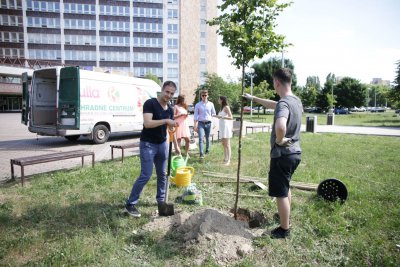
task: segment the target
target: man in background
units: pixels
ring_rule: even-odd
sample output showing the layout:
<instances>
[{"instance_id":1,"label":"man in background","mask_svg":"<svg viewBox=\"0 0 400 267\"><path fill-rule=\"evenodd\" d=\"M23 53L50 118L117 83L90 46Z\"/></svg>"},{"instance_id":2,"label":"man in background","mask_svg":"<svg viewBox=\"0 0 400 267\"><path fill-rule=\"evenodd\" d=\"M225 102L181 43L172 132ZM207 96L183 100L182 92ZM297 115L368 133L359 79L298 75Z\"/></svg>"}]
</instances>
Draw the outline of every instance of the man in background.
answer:
<instances>
[{"instance_id":1,"label":"man in background","mask_svg":"<svg viewBox=\"0 0 400 267\"><path fill-rule=\"evenodd\" d=\"M214 104L208 100L208 90L202 90L200 93L201 97L201 101L200 101L195 105L194 116L194 131L198 132L199 142L200 158L204 158L204 148L203 141L205 136L206 142L205 154L209 154L210 144L210 134L212 127L212 117L216 115Z\"/></svg>"}]
</instances>

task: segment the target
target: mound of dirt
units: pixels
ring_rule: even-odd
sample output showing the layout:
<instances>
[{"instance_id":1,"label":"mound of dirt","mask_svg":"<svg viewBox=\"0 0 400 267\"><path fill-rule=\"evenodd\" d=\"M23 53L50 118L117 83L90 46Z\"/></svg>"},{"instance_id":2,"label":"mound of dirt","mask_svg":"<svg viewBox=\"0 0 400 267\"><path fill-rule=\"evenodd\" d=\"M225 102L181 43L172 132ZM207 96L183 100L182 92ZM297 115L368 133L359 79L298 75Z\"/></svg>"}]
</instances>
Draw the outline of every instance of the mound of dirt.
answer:
<instances>
[{"instance_id":1,"label":"mound of dirt","mask_svg":"<svg viewBox=\"0 0 400 267\"><path fill-rule=\"evenodd\" d=\"M170 217L157 218L153 221L144 226L144 230L151 231L155 230L165 232L172 231L182 237L179 245L182 249L183 254L191 255L192 259L199 265L206 259L210 257L214 259L219 265L224 265L249 253L253 252L252 242L253 236L246 222L236 220L227 214L224 214L217 210L213 209L205 209L192 214L184 212Z\"/></svg>"},{"instance_id":2,"label":"mound of dirt","mask_svg":"<svg viewBox=\"0 0 400 267\"><path fill-rule=\"evenodd\" d=\"M242 221L238 221L233 218L223 214L216 210L212 209L207 209L200 212L194 214L189 217L177 230L184 234L184 240L187 241L198 239L200 236L204 236L209 234L218 233L224 235L235 236L239 236L245 238L251 239L252 235L248 230L248 223Z\"/></svg>"}]
</instances>

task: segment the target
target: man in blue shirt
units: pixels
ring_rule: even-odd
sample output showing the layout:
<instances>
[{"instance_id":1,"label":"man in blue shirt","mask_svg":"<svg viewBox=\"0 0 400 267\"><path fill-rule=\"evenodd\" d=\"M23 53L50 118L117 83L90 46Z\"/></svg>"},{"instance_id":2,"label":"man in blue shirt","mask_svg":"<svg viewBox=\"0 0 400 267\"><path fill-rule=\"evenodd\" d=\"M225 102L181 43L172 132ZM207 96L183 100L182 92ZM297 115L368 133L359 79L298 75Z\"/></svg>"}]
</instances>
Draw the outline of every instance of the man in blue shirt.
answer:
<instances>
[{"instance_id":1,"label":"man in blue shirt","mask_svg":"<svg viewBox=\"0 0 400 267\"><path fill-rule=\"evenodd\" d=\"M163 85L161 93L157 98L148 99L143 106L143 128L140 139L140 155L141 171L139 176L133 186L129 197L126 203L126 210L132 217L140 217L141 215L136 206L139 200L140 195L144 187L151 177L153 170L153 162L155 166L157 177L157 192L156 199L158 203L164 203L166 194L166 170L168 154L167 135L167 127L175 127L179 125L174 119L173 110L169 103L173 96L176 90L176 84L171 81L166 81Z\"/></svg>"},{"instance_id":2,"label":"man in blue shirt","mask_svg":"<svg viewBox=\"0 0 400 267\"><path fill-rule=\"evenodd\" d=\"M208 90L202 90L200 95L202 100L195 105L194 116L194 131L198 132L199 142L200 158L204 158L204 153L203 142L204 136L206 139L206 148L205 153L207 154L209 151L210 144L209 140L210 134L212 127L212 116L216 115L216 111L212 102L208 101Z\"/></svg>"}]
</instances>

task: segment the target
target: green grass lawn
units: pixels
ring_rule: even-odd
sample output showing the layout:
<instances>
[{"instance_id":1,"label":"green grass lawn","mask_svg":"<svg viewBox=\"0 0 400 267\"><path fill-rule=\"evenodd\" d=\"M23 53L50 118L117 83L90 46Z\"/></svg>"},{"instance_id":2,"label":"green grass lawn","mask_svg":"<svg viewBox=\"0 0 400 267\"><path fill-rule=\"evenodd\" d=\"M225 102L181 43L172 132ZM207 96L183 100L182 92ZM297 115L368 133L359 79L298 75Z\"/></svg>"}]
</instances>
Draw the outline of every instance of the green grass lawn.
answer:
<instances>
[{"instance_id":1,"label":"green grass lawn","mask_svg":"<svg viewBox=\"0 0 400 267\"><path fill-rule=\"evenodd\" d=\"M0 265L22 266L192 266L191 255L184 255L172 241L160 242L159 233L142 232L140 227L148 222L157 209L155 202L156 182L153 178L143 191L139 208L143 216L138 220L123 215L123 205L139 172L139 157L129 157L123 164L119 161L98 163L94 168L80 168L32 176L23 188L17 183L10 183L0 187ZM318 198L315 193L293 189L292 222L292 237L287 240L273 240L268 237L255 238L254 244L258 251L236 262L231 266L400 266L400 205L399 199L400 183L400 139L396 137L387 137L335 134L319 134L303 133L302 137L303 159L293 179L297 181L316 183L328 178L337 178L345 183L349 192L348 200L342 205L338 203L328 203ZM215 143L203 164L194 153L188 163L196 169L194 181L203 192L204 207L174 204L176 209L192 211L205 207L212 207L227 211L234 205L234 195L228 194L235 191L235 184L219 183L206 183L206 181L221 179L202 176L202 170L229 173L236 177L236 163L229 167L222 165L222 147L220 143ZM267 178L269 163L269 133L259 133L244 137L242 145L242 175ZM269 219L276 211L275 203L269 198L240 197L239 207L264 212ZM250 184L241 184L240 191L244 194L267 194L264 192L253 192ZM170 188L170 200L181 194L183 189ZM237 159L237 136L232 139L234 163ZM269 223L263 226L269 229L275 226ZM211 261L206 264L212 266L217 265Z\"/></svg>"},{"instance_id":2,"label":"green grass lawn","mask_svg":"<svg viewBox=\"0 0 400 267\"><path fill-rule=\"evenodd\" d=\"M334 122L335 120L335 125L346 126L379 126L400 127L400 116L396 115L392 109L388 111L383 113L355 112L350 114L345 114L335 115ZM244 118L247 120L256 122L273 123L273 114L266 114L260 113L260 116L256 111L251 118L249 114L245 114ZM317 124L322 125L327 125L327 114L305 113L303 115L302 123L305 124L307 116L317 116ZM239 116L239 114L235 114L235 118Z\"/></svg>"}]
</instances>

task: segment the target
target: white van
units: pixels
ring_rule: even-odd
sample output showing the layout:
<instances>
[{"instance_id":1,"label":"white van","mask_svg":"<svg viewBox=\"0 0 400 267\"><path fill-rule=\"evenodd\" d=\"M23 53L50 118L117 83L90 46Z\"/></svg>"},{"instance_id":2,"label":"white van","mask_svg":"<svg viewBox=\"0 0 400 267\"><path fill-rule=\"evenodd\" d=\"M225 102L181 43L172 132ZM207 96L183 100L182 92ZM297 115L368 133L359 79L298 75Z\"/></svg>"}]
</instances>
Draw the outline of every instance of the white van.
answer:
<instances>
[{"instance_id":1,"label":"white van","mask_svg":"<svg viewBox=\"0 0 400 267\"><path fill-rule=\"evenodd\" d=\"M91 71L82 70L78 67L55 67L33 71L30 93L28 87L28 75L24 73L22 79L23 94L22 115L22 123L28 126L29 131L40 135L53 136L62 136L71 141L77 140L82 135L87 136L95 143L99 144L107 141L111 133L122 132L141 131L143 127L143 105L146 100L157 96L162 89L157 83L151 80Z\"/></svg>"}]
</instances>

